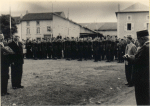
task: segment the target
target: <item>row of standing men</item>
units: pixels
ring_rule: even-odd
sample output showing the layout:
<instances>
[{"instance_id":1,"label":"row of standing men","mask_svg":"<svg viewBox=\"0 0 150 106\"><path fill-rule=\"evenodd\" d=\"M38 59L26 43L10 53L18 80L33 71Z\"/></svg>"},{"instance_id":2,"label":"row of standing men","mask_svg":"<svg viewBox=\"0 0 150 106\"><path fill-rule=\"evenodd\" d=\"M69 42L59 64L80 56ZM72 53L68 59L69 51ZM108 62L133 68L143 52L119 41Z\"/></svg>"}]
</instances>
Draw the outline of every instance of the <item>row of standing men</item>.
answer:
<instances>
[{"instance_id":1,"label":"row of standing men","mask_svg":"<svg viewBox=\"0 0 150 106\"><path fill-rule=\"evenodd\" d=\"M59 37L54 39L42 39L42 41L38 40L37 41L35 40L31 41L29 40L25 41L26 49L27 50L26 54L26 58L43 59L48 59L46 58L53 59L59 59L64 58L68 60L74 59L78 59L80 62L83 59L87 60L88 59L94 59L95 62L107 59L107 62L113 61L114 59L118 59L118 62L124 62L124 60L122 57L125 53L125 48L127 44L126 41L126 39L118 39L116 35L114 40L109 34L107 37L97 38L93 39L89 37L87 38L78 38L80 39L71 38L71 39L68 37L64 39L60 39Z\"/></svg>"}]
</instances>

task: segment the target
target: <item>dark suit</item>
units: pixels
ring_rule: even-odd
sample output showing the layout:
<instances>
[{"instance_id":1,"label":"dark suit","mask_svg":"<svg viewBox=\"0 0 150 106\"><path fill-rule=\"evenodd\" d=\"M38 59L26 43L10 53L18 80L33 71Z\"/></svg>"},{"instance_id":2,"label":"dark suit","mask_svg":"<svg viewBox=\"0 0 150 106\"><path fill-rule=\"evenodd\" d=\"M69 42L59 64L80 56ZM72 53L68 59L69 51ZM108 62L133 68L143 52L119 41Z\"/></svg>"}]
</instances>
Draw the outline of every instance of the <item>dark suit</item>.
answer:
<instances>
[{"instance_id":1,"label":"dark suit","mask_svg":"<svg viewBox=\"0 0 150 106\"><path fill-rule=\"evenodd\" d=\"M98 56L99 52L99 42L97 41L93 41L93 47L94 59L96 61L98 61L99 57L98 58L99 54Z\"/></svg>"},{"instance_id":2,"label":"dark suit","mask_svg":"<svg viewBox=\"0 0 150 106\"><path fill-rule=\"evenodd\" d=\"M21 85L22 73L23 69L22 71L23 66L22 68L24 62L23 57L23 52L22 43L18 42L18 46L14 41L8 44L8 45L15 53L16 54L12 55L14 65L13 63L11 66L11 73L12 87L20 87Z\"/></svg>"},{"instance_id":3,"label":"dark suit","mask_svg":"<svg viewBox=\"0 0 150 106\"><path fill-rule=\"evenodd\" d=\"M133 79L134 77L135 93L137 105L150 105L149 98L149 42L147 43L139 49L135 56L135 59L133 60L134 66L134 74Z\"/></svg>"},{"instance_id":4,"label":"dark suit","mask_svg":"<svg viewBox=\"0 0 150 106\"><path fill-rule=\"evenodd\" d=\"M4 55L4 53L9 53L5 48L0 45L1 47L0 46L1 52L1 94L6 94L7 92L7 88L9 76L9 66L11 62L10 55L11 54Z\"/></svg>"},{"instance_id":5,"label":"dark suit","mask_svg":"<svg viewBox=\"0 0 150 106\"><path fill-rule=\"evenodd\" d=\"M111 48L112 50L111 45L111 40L107 40L106 43L107 41L106 46L106 57L108 62L111 61Z\"/></svg>"}]
</instances>

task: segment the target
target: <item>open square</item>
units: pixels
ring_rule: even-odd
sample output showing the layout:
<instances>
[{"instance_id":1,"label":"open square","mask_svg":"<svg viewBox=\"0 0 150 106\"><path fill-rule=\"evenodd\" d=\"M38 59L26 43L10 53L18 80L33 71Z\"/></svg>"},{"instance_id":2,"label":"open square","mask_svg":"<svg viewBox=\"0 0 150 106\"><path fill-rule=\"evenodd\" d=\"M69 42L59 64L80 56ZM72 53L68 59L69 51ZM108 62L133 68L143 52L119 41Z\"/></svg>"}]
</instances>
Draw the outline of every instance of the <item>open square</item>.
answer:
<instances>
[{"instance_id":1,"label":"open square","mask_svg":"<svg viewBox=\"0 0 150 106\"><path fill-rule=\"evenodd\" d=\"M134 90L133 87L129 88L124 85L125 79L124 64L122 63L117 63L116 61L112 62L107 62L103 61L97 62L93 62L93 60L83 61L85 60L78 62L80 61L75 60L67 61L65 59L49 60L50 59L43 60L39 60L25 59L25 63L23 67L23 73L22 84L26 87L23 89L18 89L16 90L12 89L11 84L11 79L9 79L8 90L11 94L9 96L5 96L1 98L2 100L2 104L5 105L61 105L94 105L99 104L110 105L122 103L122 101L126 101L128 99L132 96L133 98L134 94ZM135 100L131 101L135 103Z\"/></svg>"}]
</instances>

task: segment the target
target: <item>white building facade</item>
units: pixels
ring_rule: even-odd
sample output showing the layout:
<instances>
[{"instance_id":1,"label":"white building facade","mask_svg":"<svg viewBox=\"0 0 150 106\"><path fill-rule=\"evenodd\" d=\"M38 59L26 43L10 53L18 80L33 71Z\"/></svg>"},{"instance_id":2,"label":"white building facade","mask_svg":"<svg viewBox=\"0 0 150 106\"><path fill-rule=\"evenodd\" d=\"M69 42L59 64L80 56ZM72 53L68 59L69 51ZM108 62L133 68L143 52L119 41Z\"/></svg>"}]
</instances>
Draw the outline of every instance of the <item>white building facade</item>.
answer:
<instances>
[{"instance_id":1,"label":"white building facade","mask_svg":"<svg viewBox=\"0 0 150 106\"><path fill-rule=\"evenodd\" d=\"M21 28L18 28L18 31L19 29L21 33L20 35L21 39L28 39L28 38L32 40L33 39L39 39L46 38L57 37L59 35L63 36L62 37L62 38L69 37L79 37L80 35L80 33L96 33L96 32L87 28L81 26L81 25L74 22L66 18L64 14L61 15L60 13L28 13L21 19L22 21L20 23Z\"/></svg>"},{"instance_id":2,"label":"white building facade","mask_svg":"<svg viewBox=\"0 0 150 106\"><path fill-rule=\"evenodd\" d=\"M117 35L119 38L123 38L124 36L131 35L135 40L137 37L136 32L141 30L145 30L147 29L148 31L149 27L149 7L139 3L137 3L121 11L117 12L116 11L117 21Z\"/></svg>"}]
</instances>

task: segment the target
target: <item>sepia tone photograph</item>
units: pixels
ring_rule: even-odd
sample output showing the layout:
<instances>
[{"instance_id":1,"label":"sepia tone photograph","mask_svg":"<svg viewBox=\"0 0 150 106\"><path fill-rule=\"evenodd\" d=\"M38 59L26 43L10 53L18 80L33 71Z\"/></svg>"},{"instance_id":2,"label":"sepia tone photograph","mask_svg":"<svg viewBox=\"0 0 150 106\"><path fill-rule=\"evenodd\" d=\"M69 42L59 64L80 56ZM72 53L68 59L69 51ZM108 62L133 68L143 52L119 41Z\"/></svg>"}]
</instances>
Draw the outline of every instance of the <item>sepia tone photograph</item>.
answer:
<instances>
[{"instance_id":1,"label":"sepia tone photograph","mask_svg":"<svg viewBox=\"0 0 150 106\"><path fill-rule=\"evenodd\" d=\"M123 106L130 105L150 105L149 90L149 28L149 0L145 0L141 1L137 0L76 0L21 0L7 0L1 1L0 8L0 45L1 95L1 105L4 106L10 105L11 106L20 106L25 105L29 106L36 105L34 106L53 105L115 105L119 105Z\"/></svg>"}]
</instances>

